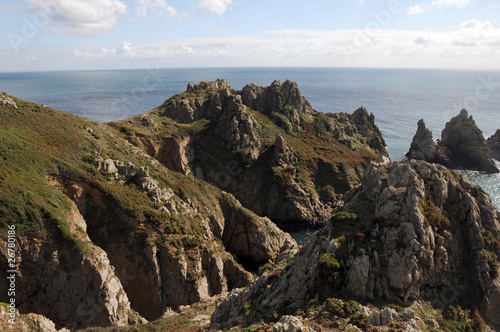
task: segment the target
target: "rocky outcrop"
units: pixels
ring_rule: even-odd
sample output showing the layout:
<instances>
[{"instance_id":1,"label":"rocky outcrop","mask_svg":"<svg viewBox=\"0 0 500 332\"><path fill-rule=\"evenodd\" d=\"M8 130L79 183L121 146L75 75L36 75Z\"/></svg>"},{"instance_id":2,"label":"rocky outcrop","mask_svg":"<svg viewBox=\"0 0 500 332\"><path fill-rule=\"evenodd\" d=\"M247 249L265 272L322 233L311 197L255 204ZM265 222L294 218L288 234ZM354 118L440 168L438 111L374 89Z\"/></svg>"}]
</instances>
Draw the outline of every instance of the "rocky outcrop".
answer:
<instances>
[{"instance_id":1,"label":"rocky outcrop","mask_svg":"<svg viewBox=\"0 0 500 332\"><path fill-rule=\"evenodd\" d=\"M494 158L498 161L500 161L500 129L499 129L495 132L496 133L489 138L488 138L487 142L491 152L493 158Z\"/></svg>"},{"instance_id":2,"label":"rocky outcrop","mask_svg":"<svg viewBox=\"0 0 500 332\"><path fill-rule=\"evenodd\" d=\"M15 109L19 108L17 106L17 105L13 99L3 93L0 93L0 106L5 106L12 107Z\"/></svg>"},{"instance_id":3,"label":"rocky outcrop","mask_svg":"<svg viewBox=\"0 0 500 332\"><path fill-rule=\"evenodd\" d=\"M345 209L336 213L325 227L307 240L292 262L278 272L264 275L245 289L231 294L216 310L212 318L212 328L228 328L235 325L247 325L260 320L270 312L287 313L305 308L311 299L321 300L341 294L361 300L383 299L408 304L421 299L426 299L438 307L465 303L479 308L491 325L499 324L494 312L499 312L498 302L500 215L485 192L461 176L439 165L414 160L403 163L372 163L366 171L361 186L347 194Z\"/></svg>"},{"instance_id":4,"label":"rocky outcrop","mask_svg":"<svg viewBox=\"0 0 500 332\"><path fill-rule=\"evenodd\" d=\"M292 124L299 125L310 120L315 112L308 101L301 94L296 83L289 80L283 82L276 80L268 87L249 84L244 87L241 93L243 104L255 110L268 114L275 112L283 114Z\"/></svg>"},{"instance_id":5,"label":"rocky outcrop","mask_svg":"<svg viewBox=\"0 0 500 332\"><path fill-rule=\"evenodd\" d=\"M223 103L215 102L217 110L220 114L215 132L219 136L225 141L227 148L234 152L240 151L246 165L251 165L258 159L261 146L261 144L257 130L258 124L252 115L247 111L245 106L241 104L241 96L235 96L229 99L229 103Z\"/></svg>"},{"instance_id":6,"label":"rocky outcrop","mask_svg":"<svg viewBox=\"0 0 500 332\"><path fill-rule=\"evenodd\" d=\"M422 298L446 302L456 300L468 292L475 292L478 303L482 302L491 288L492 282L497 276L495 271L490 269L488 261L484 259L484 250L497 250L485 244L490 236L497 239L500 235L499 215L487 194L466 179L440 166L423 162L410 161L409 163L396 163L385 165L372 164L367 171L362 185L346 205L346 209L357 211L360 205L371 203L374 210L364 235L374 242L374 246L361 243L350 248L351 256L346 262L347 272L346 280L348 288L361 299L381 297L407 302ZM355 270L365 269L364 280L356 284L348 281ZM470 252L463 251L464 246L473 250Z\"/></svg>"},{"instance_id":7,"label":"rocky outcrop","mask_svg":"<svg viewBox=\"0 0 500 332\"><path fill-rule=\"evenodd\" d=\"M488 173L498 173L499 171L492 158L490 149L480 130L473 119L464 108L460 114L449 121L441 134L441 139L436 145L432 140L432 134L425 127L422 120L419 121L417 133L414 138L407 157L423 160L430 162L437 162L451 168L463 168L487 172Z\"/></svg>"}]
</instances>

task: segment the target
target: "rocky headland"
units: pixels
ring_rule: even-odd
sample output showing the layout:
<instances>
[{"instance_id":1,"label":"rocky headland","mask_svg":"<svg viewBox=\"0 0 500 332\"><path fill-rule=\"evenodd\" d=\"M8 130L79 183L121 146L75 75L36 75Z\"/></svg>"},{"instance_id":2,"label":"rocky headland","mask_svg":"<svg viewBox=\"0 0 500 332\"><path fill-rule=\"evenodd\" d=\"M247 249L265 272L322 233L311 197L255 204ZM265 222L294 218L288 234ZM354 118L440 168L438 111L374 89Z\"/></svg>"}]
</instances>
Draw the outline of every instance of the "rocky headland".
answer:
<instances>
[{"instance_id":1,"label":"rocky headland","mask_svg":"<svg viewBox=\"0 0 500 332\"><path fill-rule=\"evenodd\" d=\"M335 207L342 205L342 195L359 182L368 163L387 153L382 135L374 122L374 117L362 108L353 113L326 114L313 110L310 104L301 94L296 83L275 81L269 86L246 85L241 91L234 91L227 80L188 85L187 91L169 99L162 105L146 114L115 123L116 127L127 134L127 139L170 169L203 180L232 194L246 207L258 215L268 217L284 229L293 230L319 226L327 220Z\"/></svg>"},{"instance_id":2,"label":"rocky headland","mask_svg":"<svg viewBox=\"0 0 500 332\"><path fill-rule=\"evenodd\" d=\"M238 92L225 80L189 84L185 92L174 96L150 112L109 124L100 124L4 94L0 94L0 212L0 266L4 271L15 269L16 331L39 331L74 330L113 327L113 331L138 330L198 331L249 327L262 331L360 331L463 331L499 329L500 293L500 215L482 189L443 165L487 170L489 153L498 149L498 134L486 141L465 110L447 124L442 140L436 143L421 120L409 154L413 160L391 163L373 115L361 108L352 113L325 114L314 110L293 81L275 81L269 86L248 85ZM284 230L312 228L318 229L301 247ZM0 329L7 329L10 296L4 291L0 296ZM1 289L9 289L11 280L0 279ZM7 233L15 226L13 249ZM470 139L476 146L476 152L464 145Z\"/></svg>"}]
</instances>

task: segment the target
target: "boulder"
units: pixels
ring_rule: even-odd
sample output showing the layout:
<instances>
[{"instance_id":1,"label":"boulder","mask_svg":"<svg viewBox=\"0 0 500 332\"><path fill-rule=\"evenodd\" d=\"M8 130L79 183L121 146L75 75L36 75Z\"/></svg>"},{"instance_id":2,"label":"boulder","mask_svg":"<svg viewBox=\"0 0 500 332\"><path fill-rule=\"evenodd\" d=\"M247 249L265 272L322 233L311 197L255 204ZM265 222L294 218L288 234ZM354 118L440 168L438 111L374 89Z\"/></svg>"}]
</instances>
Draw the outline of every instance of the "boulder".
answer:
<instances>
[{"instance_id":1,"label":"boulder","mask_svg":"<svg viewBox=\"0 0 500 332\"><path fill-rule=\"evenodd\" d=\"M390 308L385 308L380 311L380 315L381 325L388 326L390 323L392 321L399 318L399 316L397 312L394 309Z\"/></svg>"}]
</instances>

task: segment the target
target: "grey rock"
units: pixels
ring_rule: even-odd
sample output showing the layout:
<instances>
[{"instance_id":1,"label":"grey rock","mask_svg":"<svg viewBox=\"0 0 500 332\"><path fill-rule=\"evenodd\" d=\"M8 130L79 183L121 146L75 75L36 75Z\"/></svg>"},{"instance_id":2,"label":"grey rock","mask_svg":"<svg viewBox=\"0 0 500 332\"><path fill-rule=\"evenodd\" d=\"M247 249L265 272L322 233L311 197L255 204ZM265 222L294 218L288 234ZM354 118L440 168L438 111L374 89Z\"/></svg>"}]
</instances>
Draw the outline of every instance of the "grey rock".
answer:
<instances>
[{"instance_id":1,"label":"grey rock","mask_svg":"<svg viewBox=\"0 0 500 332\"><path fill-rule=\"evenodd\" d=\"M279 321L273 326L273 332L313 332L313 330L309 328L305 327L298 317L294 316L286 315L281 317Z\"/></svg>"},{"instance_id":2,"label":"grey rock","mask_svg":"<svg viewBox=\"0 0 500 332\"><path fill-rule=\"evenodd\" d=\"M405 329L408 332L421 332L421 330L419 326L417 324L416 320L412 318L413 319L410 319L404 323Z\"/></svg>"},{"instance_id":3,"label":"grey rock","mask_svg":"<svg viewBox=\"0 0 500 332\"><path fill-rule=\"evenodd\" d=\"M399 316L397 312L394 309L390 308L385 308L380 311L380 317L381 325L388 326L390 322L394 320L399 318Z\"/></svg>"},{"instance_id":4,"label":"grey rock","mask_svg":"<svg viewBox=\"0 0 500 332\"><path fill-rule=\"evenodd\" d=\"M0 106L7 106L12 107L16 109L18 108L18 107L14 100L6 95L5 95L2 93L0 93Z\"/></svg>"},{"instance_id":5,"label":"grey rock","mask_svg":"<svg viewBox=\"0 0 500 332\"><path fill-rule=\"evenodd\" d=\"M439 328L439 324L436 319L432 318L428 318L424 320L424 323L432 328L437 328L435 329Z\"/></svg>"},{"instance_id":6,"label":"grey rock","mask_svg":"<svg viewBox=\"0 0 500 332\"><path fill-rule=\"evenodd\" d=\"M490 137L487 139L487 143L490 150L493 158L494 158L498 161L500 161L500 129L497 129L495 133Z\"/></svg>"},{"instance_id":7,"label":"grey rock","mask_svg":"<svg viewBox=\"0 0 500 332\"><path fill-rule=\"evenodd\" d=\"M126 177L130 177L135 176L138 170L136 166L131 162L127 161L124 163L120 161L115 161L115 165L118 170L118 173Z\"/></svg>"},{"instance_id":8,"label":"grey rock","mask_svg":"<svg viewBox=\"0 0 500 332\"><path fill-rule=\"evenodd\" d=\"M404 321L408 321L415 318L415 312L414 310L410 308L406 308L400 315L400 316Z\"/></svg>"},{"instance_id":9,"label":"grey rock","mask_svg":"<svg viewBox=\"0 0 500 332\"><path fill-rule=\"evenodd\" d=\"M106 159L99 164L98 169L99 170L101 170L107 173L113 174L118 173L118 170L115 164L115 161L111 159Z\"/></svg>"},{"instance_id":10,"label":"grey rock","mask_svg":"<svg viewBox=\"0 0 500 332\"><path fill-rule=\"evenodd\" d=\"M371 315L368 321L368 324L375 326L377 326L381 325L381 320L379 311L377 311L375 310Z\"/></svg>"}]
</instances>

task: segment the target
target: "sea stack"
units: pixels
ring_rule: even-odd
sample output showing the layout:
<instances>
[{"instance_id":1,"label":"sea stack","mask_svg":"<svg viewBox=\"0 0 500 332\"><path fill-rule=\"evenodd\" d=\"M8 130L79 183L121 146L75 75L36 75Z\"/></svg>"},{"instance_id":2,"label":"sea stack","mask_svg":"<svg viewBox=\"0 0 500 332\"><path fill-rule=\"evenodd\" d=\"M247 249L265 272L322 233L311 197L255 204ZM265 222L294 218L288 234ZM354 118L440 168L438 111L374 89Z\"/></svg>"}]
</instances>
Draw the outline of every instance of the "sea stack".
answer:
<instances>
[{"instance_id":1,"label":"sea stack","mask_svg":"<svg viewBox=\"0 0 500 332\"><path fill-rule=\"evenodd\" d=\"M491 152L487 142L483 136L482 132L477 126L475 122L464 108L458 116L453 117L446 125L441 135L441 140L436 143L432 140L432 133L426 129L422 119L418 123L418 128L409 151L406 156L411 159L418 159L441 164L450 168L462 168L481 171L488 173L498 173L499 171L492 158Z\"/></svg>"}]
</instances>

